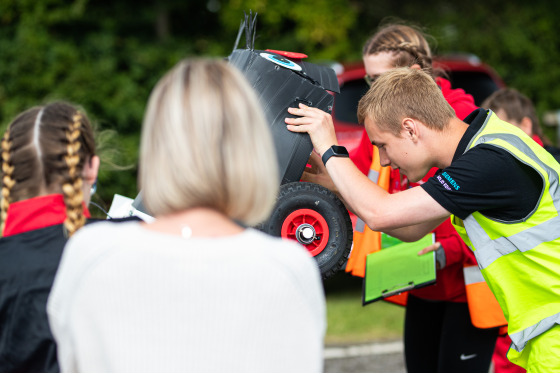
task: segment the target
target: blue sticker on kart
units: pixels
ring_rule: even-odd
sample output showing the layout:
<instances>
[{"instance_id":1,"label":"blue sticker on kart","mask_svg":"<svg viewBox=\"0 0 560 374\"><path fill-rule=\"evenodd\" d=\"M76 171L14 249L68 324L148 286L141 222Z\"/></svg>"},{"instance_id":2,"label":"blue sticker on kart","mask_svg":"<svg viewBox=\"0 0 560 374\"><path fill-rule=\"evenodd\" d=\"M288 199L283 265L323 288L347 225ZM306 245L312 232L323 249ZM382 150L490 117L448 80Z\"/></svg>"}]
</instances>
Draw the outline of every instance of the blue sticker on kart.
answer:
<instances>
[{"instance_id":1,"label":"blue sticker on kart","mask_svg":"<svg viewBox=\"0 0 560 374\"><path fill-rule=\"evenodd\" d=\"M290 69L296 71L300 71L302 70L301 66L288 59L284 57L279 55L262 52L260 56L272 62L285 68Z\"/></svg>"}]
</instances>

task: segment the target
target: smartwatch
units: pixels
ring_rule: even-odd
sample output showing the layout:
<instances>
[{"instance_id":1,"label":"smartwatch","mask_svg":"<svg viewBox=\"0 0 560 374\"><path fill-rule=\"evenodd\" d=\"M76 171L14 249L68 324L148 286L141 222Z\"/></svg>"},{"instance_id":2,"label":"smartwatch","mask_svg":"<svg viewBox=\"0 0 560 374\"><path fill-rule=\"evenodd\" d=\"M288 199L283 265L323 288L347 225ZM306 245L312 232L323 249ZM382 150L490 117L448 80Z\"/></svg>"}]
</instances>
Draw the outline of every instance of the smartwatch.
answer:
<instances>
[{"instance_id":1,"label":"smartwatch","mask_svg":"<svg viewBox=\"0 0 560 374\"><path fill-rule=\"evenodd\" d=\"M331 157L349 157L349 154L347 150L344 146L332 145L322 156L322 161L325 166L327 162Z\"/></svg>"}]
</instances>

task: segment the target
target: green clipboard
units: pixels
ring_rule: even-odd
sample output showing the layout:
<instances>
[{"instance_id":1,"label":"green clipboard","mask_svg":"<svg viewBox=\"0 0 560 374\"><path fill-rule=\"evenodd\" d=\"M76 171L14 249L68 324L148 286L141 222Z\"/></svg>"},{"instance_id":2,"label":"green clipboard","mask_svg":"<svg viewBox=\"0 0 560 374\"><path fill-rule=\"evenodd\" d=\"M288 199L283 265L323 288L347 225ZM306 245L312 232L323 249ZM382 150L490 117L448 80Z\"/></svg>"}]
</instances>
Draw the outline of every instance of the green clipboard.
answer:
<instances>
[{"instance_id":1,"label":"green clipboard","mask_svg":"<svg viewBox=\"0 0 560 374\"><path fill-rule=\"evenodd\" d=\"M377 301L389 296L395 295L405 291L433 284L436 280L436 270L435 251L418 257L418 252L434 242L434 234L429 234L418 241L409 243L401 242L368 255L366 261L366 268L363 284L362 301L363 305ZM389 243L400 242L396 239Z\"/></svg>"}]
</instances>

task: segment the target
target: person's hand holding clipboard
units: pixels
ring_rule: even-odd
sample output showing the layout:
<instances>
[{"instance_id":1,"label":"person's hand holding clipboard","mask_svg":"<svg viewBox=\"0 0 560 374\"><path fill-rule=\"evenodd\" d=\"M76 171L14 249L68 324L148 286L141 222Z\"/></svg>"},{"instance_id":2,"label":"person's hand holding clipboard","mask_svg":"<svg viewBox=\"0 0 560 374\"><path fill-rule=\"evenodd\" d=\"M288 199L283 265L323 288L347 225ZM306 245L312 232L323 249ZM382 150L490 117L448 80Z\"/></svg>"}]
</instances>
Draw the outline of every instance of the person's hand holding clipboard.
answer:
<instances>
[{"instance_id":1,"label":"person's hand holding clipboard","mask_svg":"<svg viewBox=\"0 0 560 374\"><path fill-rule=\"evenodd\" d=\"M434 234L429 234L418 241L409 243L400 243L370 254L367 256L363 290L363 305L409 290L433 284L436 280L436 269L435 252L430 252L420 256L419 257L418 252L423 249L434 243Z\"/></svg>"}]
</instances>

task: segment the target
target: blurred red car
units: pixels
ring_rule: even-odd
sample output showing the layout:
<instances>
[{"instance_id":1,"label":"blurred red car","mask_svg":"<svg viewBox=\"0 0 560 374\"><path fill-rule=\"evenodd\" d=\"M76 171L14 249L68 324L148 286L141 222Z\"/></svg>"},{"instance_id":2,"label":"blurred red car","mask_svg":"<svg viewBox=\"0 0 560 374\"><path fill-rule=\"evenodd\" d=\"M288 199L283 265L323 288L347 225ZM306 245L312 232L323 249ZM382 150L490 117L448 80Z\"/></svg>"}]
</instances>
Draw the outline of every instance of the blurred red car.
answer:
<instances>
[{"instance_id":1,"label":"blurred red car","mask_svg":"<svg viewBox=\"0 0 560 374\"><path fill-rule=\"evenodd\" d=\"M358 145L363 129L362 125L358 124L356 111L359 99L363 96L369 87L364 80L365 70L362 63L343 65L338 64L333 67L337 73L341 92L336 95L332 115L336 133L340 144L351 150ZM451 83L453 88L461 88L474 97L475 103L479 105L492 93L500 88L505 87L504 83L497 73L490 67L479 60L475 55L446 55L435 57L433 65L435 69L443 69Z\"/></svg>"}]
</instances>

